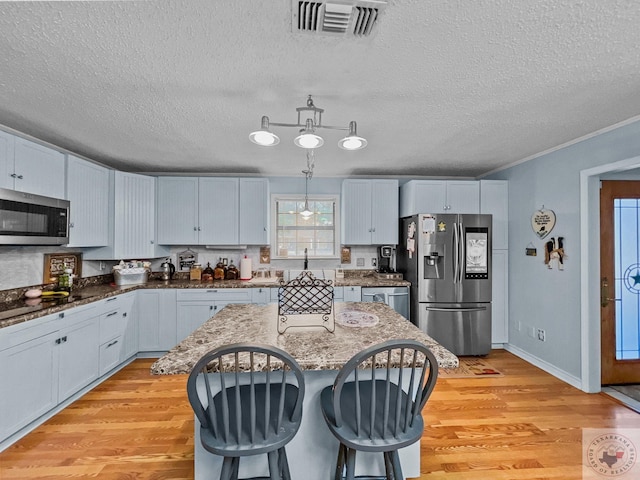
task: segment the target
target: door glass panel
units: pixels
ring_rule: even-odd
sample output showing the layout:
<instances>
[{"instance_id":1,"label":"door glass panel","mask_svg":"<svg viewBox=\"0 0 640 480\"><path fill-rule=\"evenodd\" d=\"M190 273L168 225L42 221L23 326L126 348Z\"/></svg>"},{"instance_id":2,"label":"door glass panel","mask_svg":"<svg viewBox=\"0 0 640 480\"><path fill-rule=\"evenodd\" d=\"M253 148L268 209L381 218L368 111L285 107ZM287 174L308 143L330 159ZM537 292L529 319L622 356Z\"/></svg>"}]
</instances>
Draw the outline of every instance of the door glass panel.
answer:
<instances>
[{"instance_id":1,"label":"door glass panel","mask_svg":"<svg viewBox=\"0 0 640 480\"><path fill-rule=\"evenodd\" d=\"M614 235L615 287L616 299L615 303L616 327L616 360L640 359L640 317L640 245L639 241L640 223L640 201L636 199L614 199Z\"/></svg>"}]
</instances>

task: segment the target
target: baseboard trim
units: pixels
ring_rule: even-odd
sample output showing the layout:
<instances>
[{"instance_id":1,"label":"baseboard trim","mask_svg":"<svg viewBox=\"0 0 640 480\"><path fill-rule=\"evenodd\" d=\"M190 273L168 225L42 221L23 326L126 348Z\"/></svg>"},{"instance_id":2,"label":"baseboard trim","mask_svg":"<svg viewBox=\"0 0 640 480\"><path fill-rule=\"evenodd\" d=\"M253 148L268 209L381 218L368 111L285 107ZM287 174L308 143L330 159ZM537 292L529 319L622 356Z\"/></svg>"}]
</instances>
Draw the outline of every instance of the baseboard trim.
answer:
<instances>
[{"instance_id":1,"label":"baseboard trim","mask_svg":"<svg viewBox=\"0 0 640 480\"><path fill-rule=\"evenodd\" d=\"M505 344L504 349L533 365L539 368L570 385L588 393L593 393L591 392L587 392L582 387L582 382L580 378L574 376L535 356L511 344Z\"/></svg>"}]
</instances>

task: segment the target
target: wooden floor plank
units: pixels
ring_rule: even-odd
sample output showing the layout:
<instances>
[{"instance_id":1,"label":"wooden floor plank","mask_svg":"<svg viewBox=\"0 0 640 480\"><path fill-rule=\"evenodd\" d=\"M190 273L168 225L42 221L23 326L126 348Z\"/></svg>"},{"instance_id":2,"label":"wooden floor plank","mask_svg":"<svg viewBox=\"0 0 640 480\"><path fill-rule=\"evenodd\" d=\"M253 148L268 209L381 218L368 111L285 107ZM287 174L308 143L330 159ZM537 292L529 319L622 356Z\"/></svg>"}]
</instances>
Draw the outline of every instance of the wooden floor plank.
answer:
<instances>
[{"instance_id":1,"label":"wooden floor plank","mask_svg":"<svg viewBox=\"0 0 640 480\"><path fill-rule=\"evenodd\" d=\"M495 350L487 358L505 376L490 378L440 378L424 412L426 426L421 447L421 479L440 478L455 480L581 479L582 428L640 428L640 416L604 394L585 394L505 351ZM148 372L153 359L139 359L87 394L21 440L0 454L0 480L24 479L55 480L75 478L89 478L129 480L184 480L193 478L193 416L186 397L186 375L153 377Z\"/></svg>"}]
</instances>

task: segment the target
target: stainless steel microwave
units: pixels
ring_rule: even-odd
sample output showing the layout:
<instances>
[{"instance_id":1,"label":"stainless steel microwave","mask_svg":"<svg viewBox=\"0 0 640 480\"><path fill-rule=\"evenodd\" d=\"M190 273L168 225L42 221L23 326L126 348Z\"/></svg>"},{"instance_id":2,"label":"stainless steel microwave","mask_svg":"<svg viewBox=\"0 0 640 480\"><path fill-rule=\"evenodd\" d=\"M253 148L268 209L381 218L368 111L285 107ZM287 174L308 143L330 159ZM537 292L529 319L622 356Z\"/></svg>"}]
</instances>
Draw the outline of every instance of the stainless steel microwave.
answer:
<instances>
[{"instance_id":1,"label":"stainless steel microwave","mask_svg":"<svg viewBox=\"0 0 640 480\"><path fill-rule=\"evenodd\" d=\"M0 244L5 245L61 245L69 243L68 230L70 202L66 200L53 198L5 189L0 189Z\"/></svg>"}]
</instances>

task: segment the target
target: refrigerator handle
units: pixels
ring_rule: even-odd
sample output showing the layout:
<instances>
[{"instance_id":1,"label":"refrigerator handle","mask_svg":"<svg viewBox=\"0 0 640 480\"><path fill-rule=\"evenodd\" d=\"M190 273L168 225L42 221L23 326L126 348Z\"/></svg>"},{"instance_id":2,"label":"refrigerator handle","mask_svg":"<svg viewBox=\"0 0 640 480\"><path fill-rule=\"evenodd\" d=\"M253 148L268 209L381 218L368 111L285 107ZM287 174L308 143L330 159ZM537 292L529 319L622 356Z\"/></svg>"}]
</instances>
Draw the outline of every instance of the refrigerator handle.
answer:
<instances>
[{"instance_id":1,"label":"refrigerator handle","mask_svg":"<svg viewBox=\"0 0 640 480\"><path fill-rule=\"evenodd\" d=\"M459 283L462 283L466 264L466 247L464 235L464 228L462 222L458 223L459 231L459 239L458 239L460 247L459 264Z\"/></svg>"},{"instance_id":2,"label":"refrigerator handle","mask_svg":"<svg viewBox=\"0 0 640 480\"><path fill-rule=\"evenodd\" d=\"M443 312L474 312L483 311L487 310L487 307L481 307L459 308L446 308L430 307L426 307L426 311Z\"/></svg>"},{"instance_id":3,"label":"refrigerator handle","mask_svg":"<svg viewBox=\"0 0 640 480\"><path fill-rule=\"evenodd\" d=\"M453 283L457 283L458 279L459 260L458 255L459 257L459 245L458 230L457 223L453 223L453 228L454 256L453 260L454 264L454 268Z\"/></svg>"}]
</instances>

